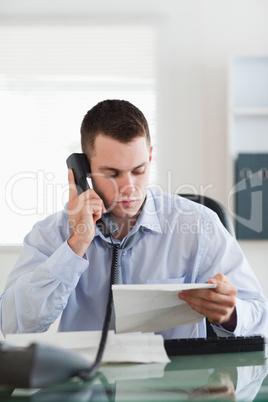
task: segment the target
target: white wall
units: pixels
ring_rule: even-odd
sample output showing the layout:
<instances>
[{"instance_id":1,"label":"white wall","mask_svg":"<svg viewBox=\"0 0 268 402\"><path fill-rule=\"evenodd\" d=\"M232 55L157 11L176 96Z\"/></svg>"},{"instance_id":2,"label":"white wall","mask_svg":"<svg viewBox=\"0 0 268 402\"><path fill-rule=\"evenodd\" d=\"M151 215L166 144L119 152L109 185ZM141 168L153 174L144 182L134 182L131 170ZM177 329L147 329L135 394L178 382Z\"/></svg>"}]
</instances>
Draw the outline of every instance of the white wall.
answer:
<instances>
[{"instance_id":1,"label":"white wall","mask_svg":"<svg viewBox=\"0 0 268 402\"><path fill-rule=\"evenodd\" d=\"M230 58L236 54L268 54L268 2L264 0L106 0L92 1L88 0L48 0L41 2L34 0L0 0L0 22L15 23L24 17L29 21L59 19L66 21L79 18L90 23L98 21L153 21L158 29L157 66L158 116L158 135L159 183L166 189L171 191L193 189L201 191L208 187L206 194L216 198L226 205L228 193L232 184L230 180L232 166L229 156L228 127L228 70ZM262 242L240 242L268 296L267 266L268 241ZM0 250L1 273L12 268L14 257L9 248L8 252Z\"/></svg>"}]
</instances>

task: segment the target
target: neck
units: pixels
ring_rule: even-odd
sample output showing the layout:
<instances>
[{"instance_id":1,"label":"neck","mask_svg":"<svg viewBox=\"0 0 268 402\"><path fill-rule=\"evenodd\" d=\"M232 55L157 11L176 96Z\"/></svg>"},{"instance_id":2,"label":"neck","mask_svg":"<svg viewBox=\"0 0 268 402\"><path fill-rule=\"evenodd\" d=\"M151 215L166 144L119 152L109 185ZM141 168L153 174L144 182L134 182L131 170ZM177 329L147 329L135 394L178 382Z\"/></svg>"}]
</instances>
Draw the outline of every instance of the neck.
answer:
<instances>
[{"instance_id":1,"label":"neck","mask_svg":"<svg viewBox=\"0 0 268 402\"><path fill-rule=\"evenodd\" d=\"M129 218L118 218L114 217L115 222L118 228L118 231L113 234L113 238L117 239L121 241L131 230L134 226L136 222L139 215L140 214L138 214L133 217Z\"/></svg>"},{"instance_id":2,"label":"neck","mask_svg":"<svg viewBox=\"0 0 268 402\"><path fill-rule=\"evenodd\" d=\"M125 217L121 218L113 215L113 218L118 228L118 231L114 233L113 238L117 239L120 241L129 233L134 226L143 208L145 201L144 201L142 205L138 211L134 216L130 217Z\"/></svg>"}]
</instances>

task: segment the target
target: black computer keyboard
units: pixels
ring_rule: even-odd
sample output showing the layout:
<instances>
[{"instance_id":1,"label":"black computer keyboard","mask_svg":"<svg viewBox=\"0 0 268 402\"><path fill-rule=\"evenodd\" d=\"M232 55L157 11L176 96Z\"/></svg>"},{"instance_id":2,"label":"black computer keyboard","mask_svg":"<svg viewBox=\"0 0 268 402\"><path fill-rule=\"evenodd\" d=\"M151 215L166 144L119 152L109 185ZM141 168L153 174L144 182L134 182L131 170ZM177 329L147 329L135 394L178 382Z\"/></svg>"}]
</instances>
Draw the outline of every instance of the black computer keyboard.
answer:
<instances>
[{"instance_id":1,"label":"black computer keyboard","mask_svg":"<svg viewBox=\"0 0 268 402\"><path fill-rule=\"evenodd\" d=\"M169 356L184 355L202 354L225 353L235 353L239 352L260 351L264 351L265 347L265 338L261 336L248 336L242 337L216 337L200 338L178 339L168 339L164 340L164 344L166 351Z\"/></svg>"}]
</instances>

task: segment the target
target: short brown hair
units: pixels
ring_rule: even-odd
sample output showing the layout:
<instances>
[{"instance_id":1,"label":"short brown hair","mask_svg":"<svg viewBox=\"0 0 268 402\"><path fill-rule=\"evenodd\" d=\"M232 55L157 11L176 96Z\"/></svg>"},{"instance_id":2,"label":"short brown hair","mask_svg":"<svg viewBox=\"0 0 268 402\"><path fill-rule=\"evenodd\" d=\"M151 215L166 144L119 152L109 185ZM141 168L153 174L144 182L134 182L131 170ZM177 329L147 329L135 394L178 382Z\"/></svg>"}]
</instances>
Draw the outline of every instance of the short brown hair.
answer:
<instances>
[{"instance_id":1,"label":"short brown hair","mask_svg":"<svg viewBox=\"0 0 268 402\"><path fill-rule=\"evenodd\" d=\"M128 143L137 137L145 136L149 149L151 142L149 129L147 121L144 115L139 109L129 102L124 100L107 100L100 102L87 112L82 122L81 129L81 144L82 150L89 158L94 151L95 141L97 135L102 134L124 143Z\"/></svg>"}]
</instances>

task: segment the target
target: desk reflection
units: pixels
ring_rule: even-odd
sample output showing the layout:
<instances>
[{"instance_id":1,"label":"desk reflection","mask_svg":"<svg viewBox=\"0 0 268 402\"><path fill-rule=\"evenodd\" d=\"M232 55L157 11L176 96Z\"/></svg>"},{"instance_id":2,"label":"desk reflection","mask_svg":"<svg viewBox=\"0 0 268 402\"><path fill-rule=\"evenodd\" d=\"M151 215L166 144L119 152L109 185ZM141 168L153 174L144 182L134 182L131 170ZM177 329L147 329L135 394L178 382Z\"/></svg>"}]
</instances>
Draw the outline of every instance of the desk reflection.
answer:
<instances>
[{"instance_id":1,"label":"desk reflection","mask_svg":"<svg viewBox=\"0 0 268 402\"><path fill-rule=\"evenodd\" d=\"M75 379L39 390L22 391L17 389L8 394L8 390L2 390L0 397L1 401L30 401L34 402L47 401L60 402L99 401L119 402L155 401L185 401L189 400L222 401L258 401L258 393L268 373L268 368L263 352L251 352L238 354L187 356L175 356L166 366L161 364L121 364L103 366L100 374L94 380L83 383Z\"/></svg>"}]
</instances>

